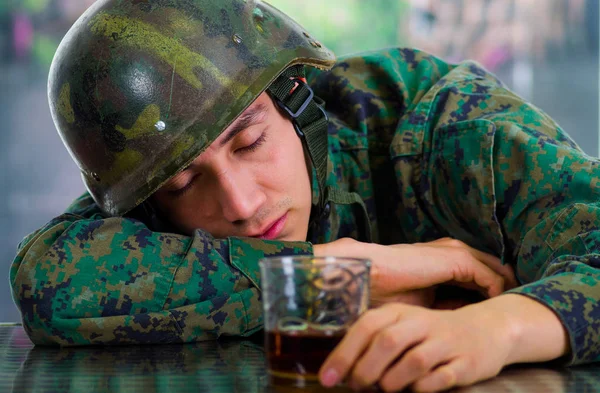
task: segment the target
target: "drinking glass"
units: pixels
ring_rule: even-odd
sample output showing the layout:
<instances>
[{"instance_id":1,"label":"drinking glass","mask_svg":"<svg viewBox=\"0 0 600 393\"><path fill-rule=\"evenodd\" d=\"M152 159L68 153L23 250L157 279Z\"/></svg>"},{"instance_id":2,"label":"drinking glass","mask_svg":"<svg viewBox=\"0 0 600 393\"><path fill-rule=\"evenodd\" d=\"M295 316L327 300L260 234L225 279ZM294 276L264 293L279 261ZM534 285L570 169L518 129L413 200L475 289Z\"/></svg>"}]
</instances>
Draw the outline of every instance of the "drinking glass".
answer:
<instances>
[{"instance_id":1,"label":"drinking glass","mask_svg":"<svg viewBox=\"0 0 600 393\"><path fill-rule=\"evenodd\" d=\"M265 347L267 355L267 362L271 383L301 387L318 383L318 371L328 355L341 340L348 329L368 307L370 261L366 259L337 257L289 256L265 258L260 261L265 333Z\"/></svg>"}]
</instances>

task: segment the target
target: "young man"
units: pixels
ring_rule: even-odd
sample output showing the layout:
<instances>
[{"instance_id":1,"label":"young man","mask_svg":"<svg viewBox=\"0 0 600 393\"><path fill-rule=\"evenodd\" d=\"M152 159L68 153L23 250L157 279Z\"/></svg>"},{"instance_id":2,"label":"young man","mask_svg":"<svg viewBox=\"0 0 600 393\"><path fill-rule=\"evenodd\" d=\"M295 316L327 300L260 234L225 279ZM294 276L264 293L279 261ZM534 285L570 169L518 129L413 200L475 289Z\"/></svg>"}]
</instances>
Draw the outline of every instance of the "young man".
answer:
<instances>
[{"instance_id":1,"label":"young man","mask_svg":"<svg viewBox=\"0 0 600 393\"><path fill-rule=\"evenodd\" d=\"M22 241L9 278L28 333L34 343L68 345L179 342L252 334L262 328L258 259L267 255L300 254L365 256L373 260L372 303L381 306L364 314L321 368L321 382L328 387L344 379L357 388L375 383L389 391L411 385L415 390L434 391L491 377L507 364L560 359L567 365L598 360L598 223L597 161L585 155L547 115L508 91L498 80L474 63L451 65L419 51L400 49L375 52L334 62L334 55L287 17L264 2L249 0L158 1L98 0L71 29L58 49L49 77L49 98L56 127L80 169L88 192L54 220ZM435 285L456 281L491 298L450 312L407 304L430 305ZM512 289L509 266L515 266L520 286ZM311 66L305 84L304 65Z\"/></svg>"}]
</instances>

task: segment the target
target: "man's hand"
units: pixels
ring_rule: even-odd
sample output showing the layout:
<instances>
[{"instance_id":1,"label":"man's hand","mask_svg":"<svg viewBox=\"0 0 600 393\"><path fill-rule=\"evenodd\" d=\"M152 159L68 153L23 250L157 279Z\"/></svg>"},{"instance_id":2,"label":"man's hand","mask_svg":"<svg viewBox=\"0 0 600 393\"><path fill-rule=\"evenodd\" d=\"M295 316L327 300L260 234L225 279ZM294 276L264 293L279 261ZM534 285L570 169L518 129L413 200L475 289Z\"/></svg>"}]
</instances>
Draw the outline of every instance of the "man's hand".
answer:
<instances>
[{"instance_id":1,"label":"man's hand","mask_svg":"<svg viewBox=\"0 0 600 393\"><path fill-rule=\"evenodd\" d=\"M383 245L359 242L348 237L330 243L314 245L315 256L330 256L363 257L372 260L371 275L371 306L375 307L387 303L399 302L427 307L434 306L436 285L449 284L480 292L485 297L493 297L517 285L513 270L510 266L501 264L498 258L470 247L458 240L446 238L426 243Z\"/></svg>"},{"instance_id":2,"label":"man's hand","mask_svg":"<svg viewBox=\"0 0 600 393\"><path fill-rule=\"evenodd\" d=\"M386 392L401 390L409 386L418 391L434 391L470 384L496 375L506 363L515 341L515 333L507 315L491 311L483 315L475 313L468 307L453 311L428 310L424 308L395 303L368 311L349 330L345 337L329 356L320 370L320 380L326 386L332 386L344 380L353 388L364 388L377 383Z\"/></svg>"},{"instance_id":3,"label":"man's hand","mask_svg":"<svg viewBox=\"0 0 600 393\"><path fill-rule=\"evenodd\" d=\"M322 384L330 387L344 380L353 388L363 388L377 383L385 392L398 391L410 386L414 391L429 392L444 390L456 386L465 386L497 375L504 366L512 363L542 362L558 358L570 352L568 335L557 316L550 309L534 300L518 294L507 294L451 311L434 310L397 303L370 310L361 316L326 360L320 370L319 377Z\"/></svg>"}]
</instances>

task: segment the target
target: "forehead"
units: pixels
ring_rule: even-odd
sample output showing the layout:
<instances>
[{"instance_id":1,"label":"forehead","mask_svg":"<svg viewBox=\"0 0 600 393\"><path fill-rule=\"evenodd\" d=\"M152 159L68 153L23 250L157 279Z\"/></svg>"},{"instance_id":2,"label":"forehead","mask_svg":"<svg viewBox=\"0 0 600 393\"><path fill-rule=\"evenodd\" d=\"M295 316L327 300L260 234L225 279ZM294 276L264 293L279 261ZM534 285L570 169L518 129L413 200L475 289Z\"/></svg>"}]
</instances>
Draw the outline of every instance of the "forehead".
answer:
<instances>
[{"instance_id":1,"label":"forehead","mask_svg":"<svg viewBox=\"0 0 600 393\"><path fill-rule=\"evenodd\" d=\"M257 107L263 105L263 106L267 106L267 108L272 105L272 101L270 97L267 92L263 92L257 97L255 101L244 110L232 123L227 129L230 129L232 126L234 124L241 118L246 114L247 114L253 110Z\"/></svg>"},{"instance_id":2,"label":"forehead","mask_svg":"<svg viewBox=\"0 0 600 393\"><path fill-rule=\"evenodd\" d=\"M239 133L250 126L261 120L261 114L267 113L273 106L270 96L264 92L233 121L226 129L222 131L218 138L216 139L208 146L207 151L222 147L235 137ZM205 155L206 151L199 155Z\"/></svg>"},{"instance_id":3,"label":"forehead","mask_svg":"<svg viewBox=\"0 0 600 393\"><path fill-rule=\"evenodd\" d=\"M273 105L271 99L267 93L262 93L259 97L238 116L221 134L213 143L221 141L226 138L229 132L240 127L238 125L247 123L252 120L254 115L256 115L257 111L262 112L268 112Z\"/></svg>"}]
</instances>

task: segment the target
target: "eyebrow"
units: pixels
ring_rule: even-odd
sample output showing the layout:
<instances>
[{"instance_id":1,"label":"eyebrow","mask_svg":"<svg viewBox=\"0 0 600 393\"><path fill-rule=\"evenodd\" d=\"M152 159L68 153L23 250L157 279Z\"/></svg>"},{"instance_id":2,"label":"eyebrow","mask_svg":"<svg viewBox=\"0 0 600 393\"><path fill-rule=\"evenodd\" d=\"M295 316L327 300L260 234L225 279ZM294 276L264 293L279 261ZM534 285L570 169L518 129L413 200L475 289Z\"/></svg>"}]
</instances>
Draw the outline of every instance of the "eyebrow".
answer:
<instances>
[{"instance_id":1,"label":"eyebrow","mask_svg":"<svg viewBox=\"0 0 600 393\"><path fill-rule=\"evenodd\" d=\"M220 142L219 145L222 147L234 138L238 134L247 128L259 123L262 122L267 111L266 105L262 103L250 108L243 113L232 126L225 136Z\"/></svg>"},{"instance_id":2,"label":"eyebrow","mask_svg":"<svg viewBox=\"0 0 600 393\"><path fill-rule=\"evenodd\" d=\"M238 134L247 128L263 121L263 116L267 113L268 109L266 105L261 103L253 107L249 108L241 115L238 118L226 135L223 139L219 144L221 148L234 138ZM188 170L193 164L193 162L186 167L181 172Z\"/></svg>"}]
</instances>

